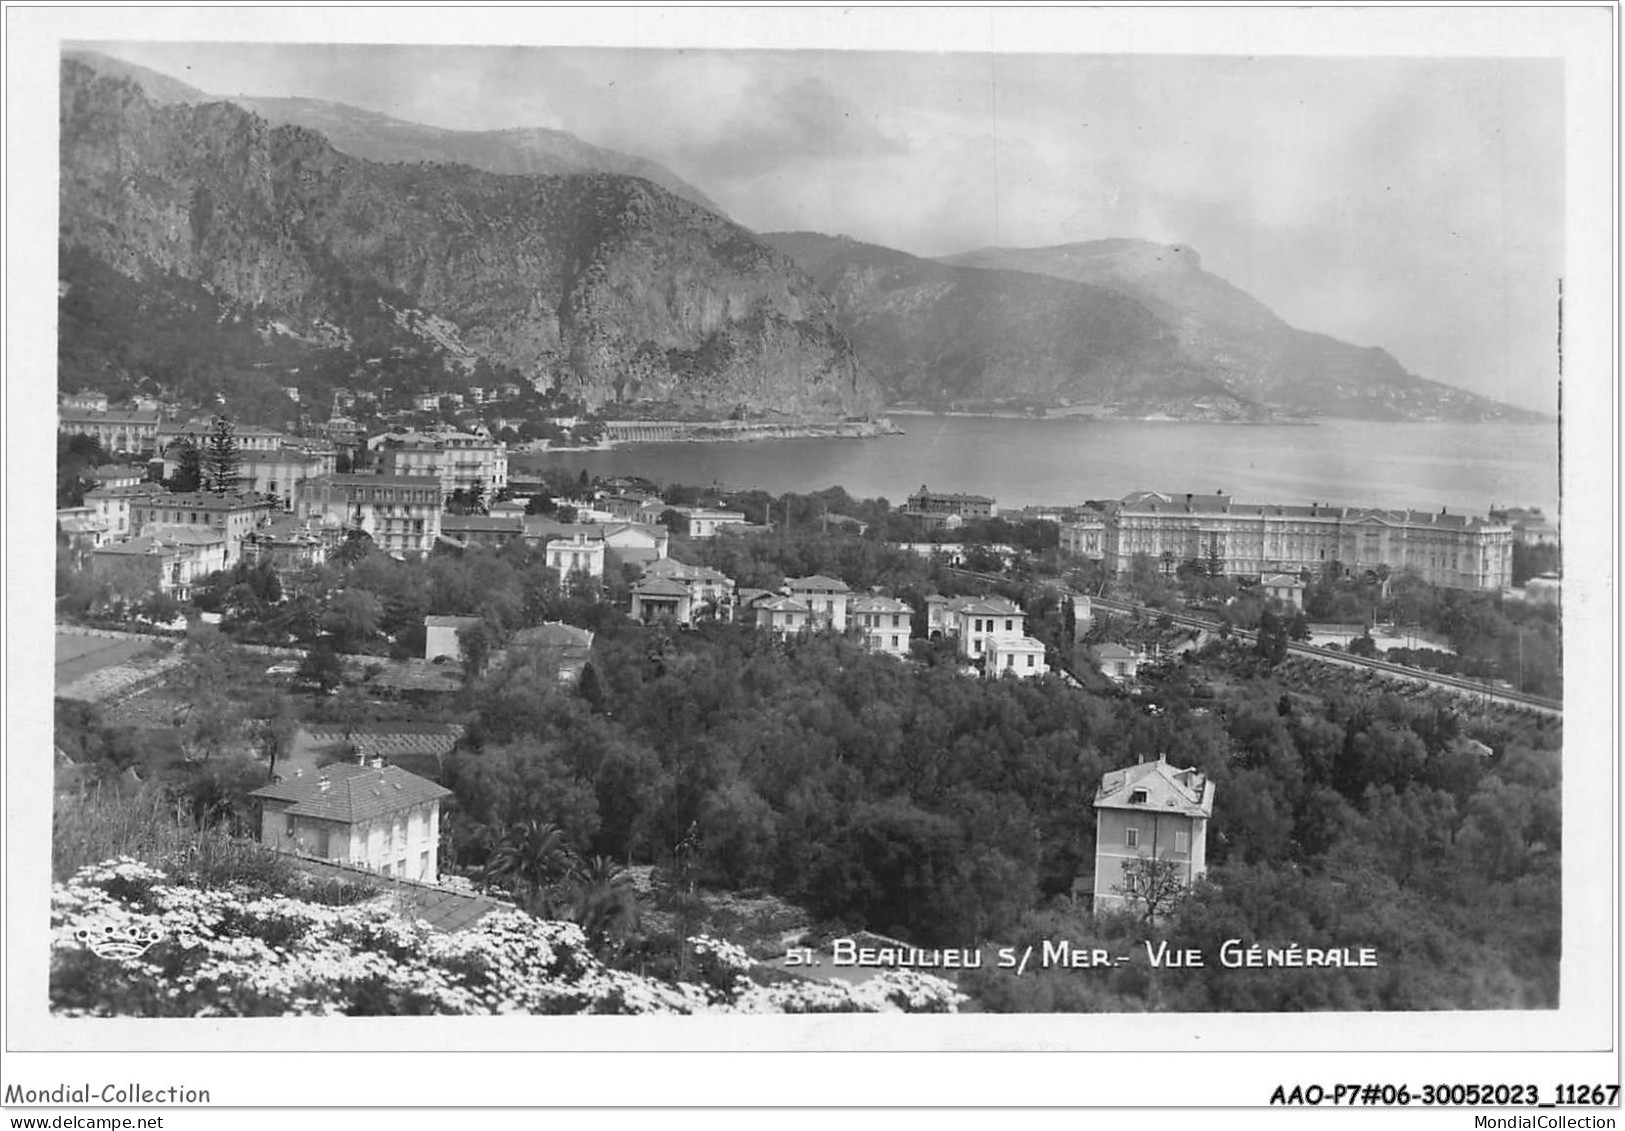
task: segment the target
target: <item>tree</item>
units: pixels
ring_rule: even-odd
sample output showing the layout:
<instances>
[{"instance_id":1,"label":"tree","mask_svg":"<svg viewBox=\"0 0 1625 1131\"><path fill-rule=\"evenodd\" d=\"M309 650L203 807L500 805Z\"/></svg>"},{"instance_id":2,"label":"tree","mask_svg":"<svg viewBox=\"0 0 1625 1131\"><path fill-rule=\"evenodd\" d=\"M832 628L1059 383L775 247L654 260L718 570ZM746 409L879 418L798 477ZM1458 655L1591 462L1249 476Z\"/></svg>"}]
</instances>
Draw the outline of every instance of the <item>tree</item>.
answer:
<instances>
[{"instance_id":1,"label":"tree","mask_svg":"<svg viewBox=\"0 0 1625 1131\"><path fill-rule=\"evenodd\" d=\"M272 693L261 699L251 707L250 733L256 748L267 761L267 775L271 780L275 779L277 759L290 747L298 725L297 719L289 709L288 700L280 693Z\"/></svg>"},{"instance_id":2,"label":"tree","mask_svg":"<svg viewBox=\"0 0 1625 1131\"><path fill-rule=\"evenodd\" d=\"M506 828L484 869L489 876L507 884L534 912L549 913L553 902L546 889L572 875L575 870L575 858L563 830L551 823L528 820Z\"/></svg>"},{"instance_id":3,"label":"tree","mask_svg":"<svg viewBox=\"0 0 1625 1131\"><path fill-rule=\"evenodd\" d=\"M235 435L235 425L223 415L216 415L202 453L201 488L218 496L238 489L241 469L241 458Z\"/></svg>"},{"instance_id":4,"label":"tree","mask_svg":"<svg viewBox=\"0 0 1625 1131\"><path fill-rule=\"evenodd\" d=\"M485 672L496 643L495 636L489 624L482 620L476 624L467 626L459 629L457 635L466 673L472 677L477 677Z\"/></svg>"},{"instance_id":5,"label":"tree","mask_svg":"<svg viewBox=\"0 0 1625 1131\"><path fill-rule=\"evenodd\" d=\"M1261 616L1257 632L1257 652L1267 665L1273 667L1287 658L1289 645L1289 626L1273 609L1265 609Z\"/></svg>"},{"instance_id":6,"label":"tree","mask_svg":"<svg viewBox=\"0 0 1625 1131\"><path fill-rule=\"evenodd\" d=\"M606 857L597 856L589 863L574 870L571 917L583 930L591 941L601 946L617 945L631 935L638 925L642 910L625 870Z\"/></svg>"},{"instance_id":7,"label":"tree","mask_svg":"<svg viewBox=\"0 0 1625 1131\"><path fill-rule=\"evenodd\" d=\"M1224 576L1225 564L1219 537L1215 532L1210 538L1206 547L1206 568L1207 576L1211 579L1218 579Z\"/></svg>"},{"instance_id":8,"label":"tree","mask_svg":"<svg viewBox=\"0 0 1625 1131\"><path fill-rule=\"evenodd\" d=\"M323 642L309 649L299 668L300 678L314 685L320 693L325 694L335 689L343 682L344 672L342 663L330 644Z\"/></svg>"},{"instance_id":9,"label":"tree","mask_svg":"<svg viewBox=\"0 0 1625 1131\"><path fill-rule=\"evenodd\" d=\"M1184 865L1177 861L1149 856L1140 856L1123 866L1124 880L1112 888L1113 892L1137 909L1146 925L1154 925L1159 915L1167 915L1188 892L1184 882Z\"/></svg>"},{"instance_id":10,"label":"tree","mask_svg":"<svg viewBox=\"0 0 1625 1131\"><path fill-rule=\"evenodd\" d=\"M354 566L367 557L374 547L373 539L364 530L352 529L346 532L345 540L334 552L335 561L344 566Z\"/></svg>"},{"instance_id":11,"label":"tree","mask_svg":"<svg viewBox=\"0 0 1625 1131\"><path fill-rule=\"evenodd\" d=\"M177 450L177 470L168 483L170 491L178 493L190 493L202 489L204 479L203 460L201 448L195 436L189 435L179 442Z\"/></svg>"}]
</instances>

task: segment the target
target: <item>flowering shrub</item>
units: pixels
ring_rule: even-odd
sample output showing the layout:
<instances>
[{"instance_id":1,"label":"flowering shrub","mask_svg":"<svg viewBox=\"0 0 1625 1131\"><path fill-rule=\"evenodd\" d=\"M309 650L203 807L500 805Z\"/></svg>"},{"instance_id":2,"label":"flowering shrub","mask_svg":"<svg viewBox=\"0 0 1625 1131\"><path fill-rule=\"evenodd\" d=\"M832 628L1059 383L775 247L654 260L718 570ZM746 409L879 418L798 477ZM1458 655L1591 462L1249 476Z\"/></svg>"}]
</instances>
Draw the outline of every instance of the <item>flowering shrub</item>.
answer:
<instances>
[{"instance_id":1,"label":"flowering shrub","mask_svg":"<svg viewBox=\"0 0 1625 1131\"><path fill-rule=\"evenodd\" d=\"M85 867L52 890L51 1002L57 1013L85 1016L254 1016L454 1014L952 1012L964 998L943 980L908 972L886 973L862 985L793 981L761 986L750 980L755 963L735 944L703 936L689 940L704 984L665 982L606 967L594 956L580 927L503 909L488 914L467 930L447 935L373 905L324 906L285 896L202 889L178 883L158 869L125 857Z\"/></svg>"}]
</instances>

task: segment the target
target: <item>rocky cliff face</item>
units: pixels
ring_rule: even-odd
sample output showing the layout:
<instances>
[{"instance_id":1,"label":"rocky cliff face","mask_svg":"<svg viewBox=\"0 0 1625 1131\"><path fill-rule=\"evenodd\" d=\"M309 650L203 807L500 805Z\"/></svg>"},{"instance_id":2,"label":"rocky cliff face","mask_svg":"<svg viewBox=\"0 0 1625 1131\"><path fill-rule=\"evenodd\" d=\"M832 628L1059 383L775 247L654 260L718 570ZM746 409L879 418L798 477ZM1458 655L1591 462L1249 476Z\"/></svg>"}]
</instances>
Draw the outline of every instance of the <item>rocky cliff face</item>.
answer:
<instances>
[{"instance_id":1,"label":"rocky cliff face","mask_svg":"<svg viewBox=\"0 0 1625 1131\"><path fill-rule=\"evenodd\" d=\"M612 173L642 177L721 216L724 212L702 192L656 161L595 146L565 131L540 128L470 131L451 130L402 120L346 104L308 98L213 95L145 67L94 51L68 50L63 56L109 77L130 79L154 102L199 104L227 100L276 125L293 125L320 133L339 152L379 163L455 163L490 172L509 174L561 175Z\"/></svg>"},{"instance_id":2,"label":"rocky cliff face","mask_svg":"<svg viewBox=\"0 0 1625 1131\"><path fill-rule=\"evenodd\" d=\"M644 180L617 175L501 176L452 165L380 165L343 154L309 129L272 125L232 104L153 103L138 87L67 60L62 64L60 238L64 248L82 248L132 278L166 272L210 286L261 318L283 316L340 323L360 292L386 291L418 309L448 319L475 353L566 388L594 404L650 400L713 411L826 417L867 415L880 409L880 395L836 326L829 303L794 265L743 229Z\"/></svg>"},{"instance_id":3,"label":"rocky cliff face","mask_svg":"<svg viewBox=\"0 0 1625 1131\"><path fill-rule=\"evenodd\" d=\"M895 402L959 409L1068 408L1113 415L1249 421L1267 416L1252 400L1227 388L1184 354L1177 336L1138 300L1103 288L1028 273L954 266L851 240L806 233L780 233L763 237L796 260L833 299L844 331Z\"/></svg>"},{"instance_id":4,"label":"rocky cliff face","mask_svg":"<svg viewBox=\"0 0 1625 1131\"><path fill-rule=\"evenodd\" d=\"M1185 356L1235 394L1288 414L1385 420L1448 419L1456 420L1537 419L1538 415L1411 374L1383 349L1362 347L1292 327L1257 299L1204 269L1195 249L1127 239L1113 239L1052 247L1024 249L990 248L944 259L953 265L1026 272L1091 285L1139 302L1176 337Z\"/></svg>"}]
</instances>

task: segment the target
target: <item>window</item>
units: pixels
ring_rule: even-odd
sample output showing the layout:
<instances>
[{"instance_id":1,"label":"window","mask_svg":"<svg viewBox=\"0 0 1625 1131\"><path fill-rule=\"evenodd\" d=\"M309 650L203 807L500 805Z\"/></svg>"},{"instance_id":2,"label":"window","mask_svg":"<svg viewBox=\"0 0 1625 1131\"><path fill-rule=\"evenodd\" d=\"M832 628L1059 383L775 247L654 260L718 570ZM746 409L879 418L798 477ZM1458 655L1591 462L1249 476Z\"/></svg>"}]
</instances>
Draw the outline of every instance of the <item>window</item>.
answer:
<instances>
[{"instance_id":1,"label":"window","mask_svg":"<svg viewBox=\"0 0 1625 1131\"><path fill-rule=\"evenodd\" d=\"M895 648L899 646L899 638L896 634L891 637L891 646Z\"/></svg>"},{"instance_id":2,"label":"window","mask_svg":"<svg viewBox=\"0 0 1625 1131\"><path fill-rule=\"evenodd\" d=\"M1035 666L1035 659L1033 655L1029 654L1027 657L1027 667L1031 668Z\"/></svg>"},{"instance_id":3,"label":"window","mask_svg":"<svg viewBox=\"0 0 1625 1131\"><path fill-rule=\"evenodd\" d=\"M1135 827L1128 827L1126 831L1125 843L1127 847L1138 847L1139 843L1139 830Z\"/></svg>"},{"instance_id":4,"label":"window","mask_svg":"<svg viewBox=\"0 0 1625 1131\"><path fill-rule=\"evenodd\" d=\"M1006 619L1005 624L1005 628L1007 632L1013 631L1013 619Z\"/></svg>"},{"instance_id":5,"label":"window","mask_svg":"<svg viewBox=\"0 0 1625 1131\"><path fill-rule=\"evenodd\" d=\"M1009 668L1013 667L1015 658L1013 654L1006 654L1006 667Z\"/></svg>"},{"instance_id":6,"label":"window","mask_svg":"<svg viewBox=\"0 0 1625 1131\"><path fill-rule=\"evenodd\" d=\"M1131 792L1129 800L1131 804L1144 804L1148 802L1148 791L1144 789L1136 789Z\"/></svg>"},{"instance_id":7,"label":"window","mask_svg":"<svg viewBox=\"0 0 1625 1131\"><path fill-rule=\"evenodd\" d=\"M294 815L289 813L286 818L285 834L290 837L294 836L296 832L296 819Z\"/></svg>"},{"instance_id":8,"label":"window","mask_svg":"<svg viewBox=\"0 0 1625 1131\"><path fill-rule=\"evenodd\" d=\"M1175 838L1174 851L1177 853L1185 853L1189 851L1189 834L1186 832L1175 832Z\"/></svg>"}]
</instances>

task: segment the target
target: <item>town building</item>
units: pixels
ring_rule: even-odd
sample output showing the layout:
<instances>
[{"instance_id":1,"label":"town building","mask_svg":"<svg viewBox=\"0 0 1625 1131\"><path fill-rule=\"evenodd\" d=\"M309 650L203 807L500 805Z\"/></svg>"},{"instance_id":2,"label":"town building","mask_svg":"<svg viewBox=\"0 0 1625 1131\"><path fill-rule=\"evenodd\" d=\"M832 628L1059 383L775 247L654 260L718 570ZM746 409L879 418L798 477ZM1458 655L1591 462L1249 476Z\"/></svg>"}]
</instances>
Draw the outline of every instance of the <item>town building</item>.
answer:
<instances>
[{"instance_id":1,"label":"town building","mask_svg":"<svg viewBox=\"0 0 1625 1131\"><path fill-rule=\"evenodd\" d=\"M967 659L978 660L985 656L987 642L993 638L1019 639L1025 635L1025 613L1016 605L1002 597L965 596L951 598L934 595L927 598L928 632L934 637L951 635L956 638L959 653Z\"/></svg>"},{"instance_id":2,"label":"town building","mask_svg":"<svg viewBox=\"0 0 1625 1131\"><path fill-rule=\"evenodd\" d=\"M706 567L689 565L671 558L659 558L644 567L643 580L666 580L682 585L688 592L692 602L691 616L696 617L709 607L711 614L725 619L731 616L734 602L735 582L720 571Z\"/></svg>"},{"instance_id":3,"label":"town building","mask_svg":"<svg viewBox=\"0 0 1625 1131\"><path fill-rule=\"evenodd\" d=\"M552 665L558 683L569 686L579 681L590 658L595 634L591 631L557 621L550 621L538 626L522 630L513 637L510 651L523 650L530 652L533 664Z\"/></svg>"},{"instance_id":4,"label":"town building","mask_svg":"<svg viewBox=\"0 0 1625 1131\"><path fill-rule=\"evenodd\" d=\"M228 567L242 558L244 540L259 527L281 512L278 503L270 497L249 493L214 494L206 492L160 493L132 498L130 505L131 532L138 536L148 533L150 528L183 528L217 530L224 536Z\"/></svg>"},{"instance_id":5,"label":"town building","mask_svg":"<svg viewBox=\"0 0 1625 1131\"><path fill-rule=\"evenodd\" d=\"M134 508L136 504L170 497L164 488L154 483L139 483L132 485L98 487L86 492L83 498L84 505L92 509L94 518L106 527L108 539L116 540L126 538L137 532L134 525Z\"/></svg>"},{"instance_id":6,"label":"town building","mask_svg":"<svg viewBox=\"0 0 1625 1131\"><path fill-rule=\"evenodd\" d=\"M93 481L98 489L103 489L140 486L148 480L147 470L145 466L140 466L117 464L107 464L96 467L87 476Z\"/></svg>"},{"instance_id":7,"label":"town building","mask_svg":"<svg viewBox=\"0 0 1625 1131\"><path fill-rule=\"evenodd\" d=\"M645 577L633 585L631 592L631 604L630 615L633 620L646 624L665 621L680 625L692 624L694 599L687 586L671 579L659 577Z\"/></svg>"},{"instance_id":8,"label":"town building","mask_svg":"<svg viewBox=\"0 0 1625 1131\"><path fill-rule=\"evenodd\" d=\"M945 525L956 527L965 521L992 518L995 512L995 499L969 494L933 492L923 484L920 489L909 497L901 513L919 520L929 528Z\"/></svg>"},{"instance_id":9,"label":"town building","mask_svg":"<svg viewBox=\"0 0 1625 1131\"><path fill-rule=\"evenodd\" d=\"M1046 648L1040 641L1028 636L1013 637L995 635L986 641L985 673L989 676L1011 675L1020 678L1038 677L1048 673L1049 669L1046 659Z\"/></svg>"},{"instance_id":10,"label":"town building","mask_svg":"<svg viewBox=\"0 0 1625 1131\"><path fill-rule=\"evenodd\" d=\"M786 580L785 588L789 596L805 604L812 612L818 626L832 629L839 633L845 633L847 626L848 601L851 595L849 587L842 581L820 575Z\"/></svg>"},{"instance_id":11,"label":"town building","mask_svg":"<svg viewBox=\"0 0 1625 1131\"><path fill-rule=\"evenodd\" d=\"M442 658L462 660L462 648L460 634L464 629L471 629L483 624L482 618L471 616L432 616L425 616L425 659L431 661Z\"/></svg>"},{"instance_id":12,"label":"town building","mask_svg":"<svg viewBox=\"0 0 1625 1131\"><path fill-rule=\"evenodd\" d=\"M873 595L855 597L848 603L847 620L861 632L864 645L869 650L901 657L909 655L912 616L913 610L907 603L890 597Z\"/></svg>"},{"instance_id":13,"label":"town building","mask_svg":"<svg viewBox=\"0 0 1625 1131\"><path fill-rule=\"evenodd\" d=\"M601 528L595 527L549 538L545 541L545 558L547 565L564 579L574 573L601 579L604 575L606 548Z\"/></svg>"},{"instance_id":14,"label":"town building","mask_svg":"<svg viewBox=\"0 0 1625 1131\"><path fill-rule=\"evenodd\" d=\"M616 521L639 524L657 524L668 507L658 496L640 492L630 491L625 493L607 496L595 501L594 507L607 513Z\"/></svg>"},{"instance_id":15,"label":"town building","mask_svg":"<svg viewBox=\"0 0 1625 1131\"><path fill-rule=\"evenodd\" d=\"M1259 586L1267 600L1278 601L1300 610L1303 608L1305 584L1297 574L1271 574L1263 577Z\"/></svg>"},{"instance_id":16,"label":"town building","mask_svg":"<svg viewBox=\"0 0 1625 1131\"><path fill-rule=\"evenodd\" d=\"M698 539L715 537L720 530L726 527L747 525L747 519L743 512L705 507L676 507L667 509L678 515L679 528L676 532L685 536Z\"/></svg>"},{"instance_id":17,"label":"town building","mask_svg":"<svg viewBox=\"0 0 1625 1131\"><path fill-rule=\"evenodd\" d=\"M242 489L278 499L282 511L292 513L299 486L309 480L333 473L336 465L336 456L330 447L323 452L303 451L291 448L245 451L240 454L238 479Z\"/></svg>"},{"instance_id":18,"label":"town building","mask_svg":"<svg viewBox=\"0 0 1625 1131\"><path fill-rule=\"evenodd\" d=\"M1513 530L1515 543L1523 545L1557 545L1559 541L1558 527L1545 516L1539 507L1526 508L1518 507L1496 509L1492 507L1489 513L1491 519L1509 524Z\"/></svg>"},{"instance_id":19,"label":"town building","mask_svg":"<svg viewBox=\"0 0 1625 1131\"><path fill-rule=\"evenodd\" d=\"M1176 870L1179 885L1187 887L1205 875L1207 826L1213 811L1214 784L1196 769L1175 769L1162 758L1105 774L1095 797L1096 843L1093 887L1095 911L1130 907L1144 875L1135 875L1134 866L1141 860L1164 862Z\"/></svg>"},{"instance_id":20,"label":"town building","mask_svg":"<svg viewBox=\"0 0 1625 1131\"><path fill-rule=\"evenodd\" d=\"M173 456L178 445L189 440L202 447L207 445L215 430L214 419L195 418L184 422L166 421L156 430L155 449L160 455ZM285 435L278 430L234 423L232 434L233 443L240 457L255 453L270 453L280 451L284 445Z\"/></svg>"},{"instance_id":21,"label":"town building","mask_svg":"<svg viewBox=\"0 0 1625 1131\"><path fill-rule=\"evenodd\" d=\"M754 599L748 607L756 627L766 629L776 635L783 636L811 630L816 626L813 610L804 602L794 598L780 595L770 595Z\"/></svg>"},{"instance_id":22,"label":"town building","mask_svg":"<svg viewBox=\"0 0 1625 1131\"><path fill-rule=\"evenodd\" d=\"M170 595L179 600L187 600L194 585L201 579L226 567L226 539L220 531L203 528L168 528L159 533L105 545L91 551L89 557L91 575L96 581L108 583L121 596L134 599L156 592Z\"/></svg>"},{"instance_id":23,"label":"town building","mask_svg":"<svg viewBox=\"0 0 1625 1131\"><path fill-rule=\"evenodd\" d=\"M670 532L664 525L627 522L616 522L603 525L603 536L606 548L606 568L629 564L647 568L650 563L667 558L669 551Z\"/></svg>"},{"instance_id":24,"label":"town building","mask_svg":"<svg viewBox=\"0 0 1625 1131\"><path fill-rule=\"evenodd\" d=\"M1082 510L1073 519L1061 523L1059 527L1059 546L1064 553L1093 560L1103 560L1106 555L1107 528L1106 515L1098 511Z\"/></svg>"},{"instance_id":25,"label":"town building","mask_svg":"<svg viewBox=\"0 0 1625 1131\"><path fill-rule=\"evenodd\" d=\"M1116 684L1137 678L1141 656L1135 651L1117 643L1104 643L1093 649L1094 656L1103 674Z\"/></svg>"},{"instance_id":26,"label":"town building","mask_svg":"<svg viewBox=\"0 0 1625 1131\"><path fill-rule=\"evenodd\" d=\"M443 490L448 497L459 490L471 495L477 488L488 500L509 486L508 452L505 444L487 435L448 430L425 432L387 433L370 439L367 447L376 454L378 473L386 475L434 475L440 478Z\"/></svg>"},{"instance_id":27,"label":"town building","mask_svg":"<svg viewBox=\"0 0 1625 1131\"><path fill-rule=\"evenodd\" d=\"M86 435L96 439L104 451L111 453L147 453L155 450L160 426L160 415L156 410L124 409L87 410L63 408L58 413L58 431L64 435Z\"/></svg>"},{"instance_id":28,"label":"town building","mask_svg":"<svg viewBox=\"0 0 1625 1131\"><path fill-rule=\"evenodd\" d=\"M307 521L285 514L258 527L243 539L242 556L252 563L267 565L277 571L309 569L326 563L329 552L329 541L320 530Z\"/></svg>"},{"instance_id":29,"label":"town building","mask_svg":"<svg viewBox=\"0 0 1625 1131\"><path fill-rule=\"evenodd\" d=\"M390 553L419 555L429 552L439 535L444 495L437 476L392 476L357 474L337 474L306 481L296 492L296 514L303 519L312 520L335 533L351 528L369 535L380 548Z\"/></svg>"},{"instance_id":30,"label":"town building","mask_svg":"<svg viewBox=\"0 0 1625 1131\"><path fill-rule=\"evenodd\" d=\"M109 399L106 394L88 390L81 390L75 393L64 395L59 402L59 410L82 412L106 412L109 407Z\"/></svg>"},{"instance_id":31,"label":"town building","mask_svg":"<svg viewBox=\"0 0 1625 1131\"><path fill-rule=\"evenodd\" d=\"M86 563L90 552L113 541L107 523L96 516L95 508L88 506L61 508L56 511L59 543L68 549L75 568L82 568Z\"/></svg>"},{"instance_id":32,"label":"town building","mask_svg":"<svg viewBox=\"0 0 1625 1131\"><path fill-rule=\"evenodd\" d=\"M440 518L440 541L462 548L473 546L498 547L524 539L524 515L446 514Z\"/></svg>"},{"instance_id":33,"label":"town building","mask_svg":"<svg viewBox=\"0 0 1625 1131\"><path fill-rule=\"evenodd\" d=\"M254 790L250 795L260 800L262 808L261 842L277 850L367 868L385 876L435 883L438 878L439 813L441 800L452 791L400 768L375 762L371 764L332 765Z\"/></svg>"},{"instance_id":34,"label":"town building","mask_svg":"<svg viewBox=\"0 0 1625 1131\"><path fill-rule=\"evenodd\" d=\"M1428 583L1452 588L1498 590L1510 581L1513 527L1498 520L1439 512L1340 507L1317 503L1301 506L1238 503L1225 493L1176 495L1139 490L1118 501L1102 502L1063 527L1063 546L1100 559L1111 572L1124 572L1139 554L1155 562L1217 562L1225 575L1238 576L1322 571L1333 566L1354 572L1411 571ZM1090 531L1099 524L1098 551L1090 550Z\"/></svg>"}]
</instances>

